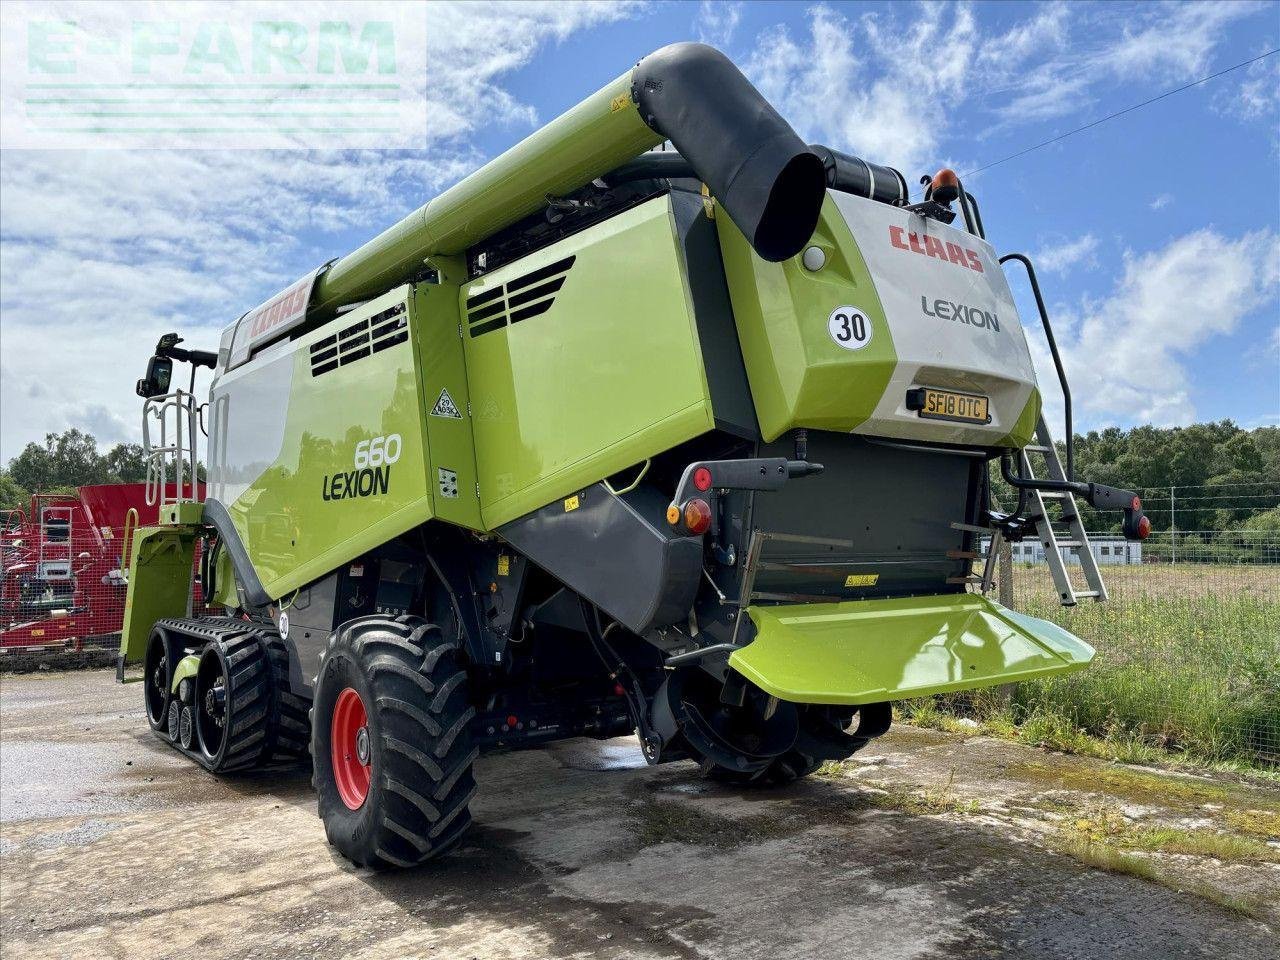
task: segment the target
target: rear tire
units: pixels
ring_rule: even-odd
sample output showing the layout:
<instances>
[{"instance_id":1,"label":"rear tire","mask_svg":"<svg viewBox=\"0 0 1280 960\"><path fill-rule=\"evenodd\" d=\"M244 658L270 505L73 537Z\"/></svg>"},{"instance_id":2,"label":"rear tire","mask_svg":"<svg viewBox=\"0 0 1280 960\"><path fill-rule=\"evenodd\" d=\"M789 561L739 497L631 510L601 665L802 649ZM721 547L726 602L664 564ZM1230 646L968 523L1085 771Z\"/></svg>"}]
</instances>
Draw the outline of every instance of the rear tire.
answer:
<instances>
[{"instance_id":1,"label":"rear tire","mask_svg":"<svg viewBox=\"0 0 1280 960\"><path fill-rule=\"evenodd\" d=\"M856 708L858 726L852 735L846 732L854 717L840 708L813 707L801 712L799 734L794 746L774 759L762 769L754 772L741 772L703 759L702 772L706 778L739 786L768 788L784 786L816 772L826 760L843 760L865 747L868 743L888 730L892 720L892 709L888 703L875 703Z\"/></svg>"},{"instance_id":2,"label":"rear tire","mask_svg":"<svg viewBox=\"0 0 1280 960\"><path fill-rule=\"evenodd\" d=\"M704 776L715 781L739 786L774 787L786 785L811 774L819 768L823 761L793 750L776 758L760 771L752 772L737 771L705 760L701 769Z\"/></svg>"},{"instance_id":3,"label":"rear tire","mask_svg":"<svg viewBox=\"0 0 1280 960\"><path fill-rule=\"evenodd\" d=\"M467 678L457 642L444 640L438 628L419 617L361 617L342 625L331 638L314 685L311 746L318 810L331 845L356 865L378 869L414 867L455 847L471 822L468 805L476 789L471 766L479 751L473 746L469 724L476 713L469 703Z\"/></svg>"}]
</instances>

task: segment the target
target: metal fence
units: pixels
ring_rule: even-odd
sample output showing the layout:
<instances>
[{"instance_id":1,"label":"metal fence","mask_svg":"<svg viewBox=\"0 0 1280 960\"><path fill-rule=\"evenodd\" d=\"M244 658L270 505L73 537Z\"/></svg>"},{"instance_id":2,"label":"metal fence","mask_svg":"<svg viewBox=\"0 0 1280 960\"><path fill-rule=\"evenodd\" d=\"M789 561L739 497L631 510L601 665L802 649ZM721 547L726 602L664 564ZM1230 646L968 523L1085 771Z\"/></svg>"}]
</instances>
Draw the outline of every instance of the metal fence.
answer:
<instances>
[{"instance_id":1,"label":"metal fence","mask_svg":"<svg viewBox=\"0 0 1280 960\"><path fill-rule=\"evenodd\" d=\"M1046 564L1022 561L1008 549L997 566L999 598L1006 606L1057 622L1096 647L1097 656L1090 668L1077 674L1019 685L1013 692L1014 707L1025 717L1038 711L1063 716L1090 733L1134 738L1208 759L1241 761L1267 766L1280 766L1280 534L1201 530L1155 534L1143 544L1142 563L1106 566L1102 571L1110 598L1104 603L1085 601L1073 608L1061 607Z\"/></svg>"},{"instance_id":2,"label":"metal fence","mask_svg":"<svg viewBox=\"0 0 1280 960\"><path fill-rule=\"evenodd\" d=\"M127 559L124 554L125 528L113 526L73 527L64 537L48 525L28 524L21 528L16 522L0 531L0 666L39 654L76 653L93 650L112 651L118 648L127 591ZM206 612L197 581L199 550L192 571L192 611L197 614Z\"/></svg>"}]
</instances>

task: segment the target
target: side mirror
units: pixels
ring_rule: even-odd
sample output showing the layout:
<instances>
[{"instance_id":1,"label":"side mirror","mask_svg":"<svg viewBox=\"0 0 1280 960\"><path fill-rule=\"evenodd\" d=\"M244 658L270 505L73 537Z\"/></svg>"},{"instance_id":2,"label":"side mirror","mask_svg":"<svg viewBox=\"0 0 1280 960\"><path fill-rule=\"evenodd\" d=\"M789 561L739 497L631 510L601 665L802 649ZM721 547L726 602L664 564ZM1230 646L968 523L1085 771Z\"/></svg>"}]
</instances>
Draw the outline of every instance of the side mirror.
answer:
<instances>
[{"instance_id":1,"label":"side mirror","mask_svg":"<svg viewBox=\"0 0 1280 960\"><path fill-rule=\"evenodd\" d=\"M136 392L139 396L147 399L168 393L173 371L173 359L156 355L149 359L145 378L137 381Z\"/></svg>"}]
</instances>

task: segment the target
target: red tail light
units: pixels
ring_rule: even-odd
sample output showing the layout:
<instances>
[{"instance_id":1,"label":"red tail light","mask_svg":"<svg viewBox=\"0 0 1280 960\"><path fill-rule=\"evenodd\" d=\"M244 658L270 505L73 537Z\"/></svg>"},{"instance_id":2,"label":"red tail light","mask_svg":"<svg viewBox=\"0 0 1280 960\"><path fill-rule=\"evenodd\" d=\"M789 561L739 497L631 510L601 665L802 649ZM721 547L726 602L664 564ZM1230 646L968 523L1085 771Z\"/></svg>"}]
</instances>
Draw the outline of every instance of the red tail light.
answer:
<instances>
[{"instance_id":1,"label":"red tail light","mask_svg":"<svg viewBox=\"0 0 1280 960\"><path fill-rule=\"evenodd\" d=\"M711 510L707 501L700 499L691 499L684 506L684 519L686 527L691 534L700 535L709 530L711 523Z\"/></svg>"},{"instance_id":2,"label":"red tail light","mask_svg":"<svg viewBox=\"0 0 1280 960\"><path fill-rule=\"evenodd\" d=\"M700 467L695 470L693 477L693 483L697 490L704 492L710 489L712 485L712 476L710 470L705 467Z\"/></svg>"},{"instance_id":3,"label":"red tail light","mask_svg":"<svg viewBox=\"0 0 1280 960\"><path fill-rule=\"evenodd\" d=\"M1148 517L1144 515L1139 519L1137 531L1139 539L1145 540L1149 536L1151 529L1151 523Z\"/></svg>"}]
</instances>

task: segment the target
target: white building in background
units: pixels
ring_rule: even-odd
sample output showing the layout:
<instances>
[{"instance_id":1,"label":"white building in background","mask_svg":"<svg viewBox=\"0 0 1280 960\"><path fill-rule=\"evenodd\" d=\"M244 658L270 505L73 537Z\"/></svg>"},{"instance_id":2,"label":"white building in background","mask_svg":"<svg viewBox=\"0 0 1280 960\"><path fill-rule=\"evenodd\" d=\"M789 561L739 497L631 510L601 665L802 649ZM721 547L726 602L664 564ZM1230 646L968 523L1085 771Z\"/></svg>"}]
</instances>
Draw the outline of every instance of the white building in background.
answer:
<instances>
[{"instance_id":1,"label":"white building in background","mask_svg":"<svg viewBox=\"0 0 1280 960\"><path fill-rule=\"evenodd\" d=\"M1138 541L1128 541L1119 536L1090 536L1089 545L1098 565L1125 565L1142 563L1142 543ZM1020 542L1010 544L1013 562L1045 564L1045 546L1032 535ZM1079 564L1078 548L1059 547L1065 564ZM990 544L984 541L984 551Z\"/></svg>"}]
</instances>

